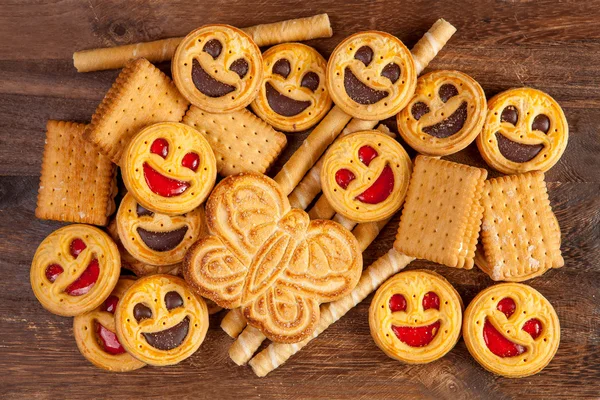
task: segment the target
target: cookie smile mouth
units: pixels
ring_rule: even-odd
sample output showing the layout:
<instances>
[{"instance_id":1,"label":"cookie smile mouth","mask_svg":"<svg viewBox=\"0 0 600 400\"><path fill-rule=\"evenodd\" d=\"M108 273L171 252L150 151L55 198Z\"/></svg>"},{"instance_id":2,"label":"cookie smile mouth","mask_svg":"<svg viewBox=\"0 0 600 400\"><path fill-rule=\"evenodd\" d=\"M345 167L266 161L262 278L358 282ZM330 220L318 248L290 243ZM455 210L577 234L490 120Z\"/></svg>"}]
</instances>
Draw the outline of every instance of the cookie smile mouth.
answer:
<instances>
[{"instance_id":1,"label":"cookie smile mouth","mask_svg":"<svg viewBox=\"0 0 600 400\"><path fill-rule=\"evenodd\" d=\"M144 176L147 184L151 191L163 197L172 197L180 195L186 191L190 186L189 182L169 178L163 175L150 166L148 163L144 163L143 166Z\"/></svg>"},{"instance_id":2,"label":"cookie smile mouth","mask_svg":"<svg viewBox=\"0 0 600 400\"><path fill-rule=\"evenodd\" d=\"M136 229L142 241L151 249L158 252L170 251L178 246L183 240L189 227L185 226L171 231L161 232L150 231L140 227Z\"/></svg>"},{"instance_id":3,"label":"cookie smile mouth","mask_svg":"<svg viewBox=\"0 0 600 400\"><path fill-rule=\"evenodd\" d=\"M65 290L66 293L72 296L79 296L87 294L93 287L98 280L100 271L99 264L98 260L94 258L90 262L87 267L79 277L68 286Z\"/></svg>"},{"instance_id":4,"label":"cookie smile mouth","mask_svg":"<svg viewBox=\"0 0 600 400\"><path fill-rule=\"evenodd\" d=\"M265 85L267 101L271 109L278 114L286 117L290 117L298 115L311 105L311 101L302 101L293 99L281 93L268 82Z\"/></svg>"},{"instance_id":5,"label":"cookie smile mouth","mask_svg":"<svg viewBox=\"0 0 600 400\"><path fill-rule=\"evenodd\" d=\"M505 337L491 324L487 318L486 319L483 330L483 335L486 345L491 352L496 355L504 358L517 356L527 351L526 347L513 342Z\"/></svg>"},{"instance_id":6,"label":"cookie smile mouth","mask_svg":"<svg viewBox=\"0 0 600 400\"><path fill-rule=\"evenodd\" d=\"M467 119L467 103L463 102L448 118L436 124L422 128L423 132L428 134L437 138L446 138L454 135L462 129Z\"/></svg>"},{"instance_id":7,"label":"cookie smile mouth","mask_svg":"<svg viewBox=\"0 0 600 400\"><path fill-rule=\"evenodd\" d=\"M216 98L221 97L230 93L236 89L234 86L224 83L214 78L204 70L204 69L196 59L194 59L192 65L192 70L191 74L192 80L195 86L200 92L209 97Z\"/></svg>"},{"instance_id":8,"label":"cookie smile mouth","mask_svg":"<svg viewBox=\"0 0 600 400\"><path fill-rule=\"evenodd\" d=\"M377 179L373 184L362 193L355 198L365 204L377 204L386 200L392 192L394 187L394 175L390 166L386 165Z\"/></svg>"},{"instance_id":9,"label":"cookie smile mouth","mask_svg":"<svg viewBox=\"0 0 600 400\"><path fill-rule=\"evenodd\" d=\"M188 335L190 321L189 317L185 317L180 323L162 331L150 333L142 333L149 345L159 350L165 351L174 349L180 346Z\"/></svg>"},{"instance_id":10,"label":"cookie smile mouth","mask_svg":"<svg viewBox=\"0 0 600 400\"><path fill-rule=\"evenodd\" d=\"M382 91L371 88L358 79L353 73L349 67L346 67L344 73L344 87L349 97L357 103L364 105L375 104L390 94L386 91Z\"/></svg>"},{"instance_id":11,"label":"cookie smile mouth","mask_svg":"<svg viewBox=\"0 0 600 400\"><path fill-rule=\"evenodd\" d=\"M423 347L428 345L434 339L438 332L440 327L440 321L437 321L432 324L424 326L414 327L392 325L392 330L400 341L412 347Z\"/></svg>"},{"instance_id":12,"label":"cookie smile mouth","mask_svg":"<svg viewBox=\"0 0 600 400\"><path fill-rule=\"evenodd\" d=\"M544 148L544 144L531 145L518 143L506 137L499 132L496 132L496 137L498 144L498 148L503 157L513 162L522 163L530 161L537 156L540 151Z\"/></svg>"}]
</instances>

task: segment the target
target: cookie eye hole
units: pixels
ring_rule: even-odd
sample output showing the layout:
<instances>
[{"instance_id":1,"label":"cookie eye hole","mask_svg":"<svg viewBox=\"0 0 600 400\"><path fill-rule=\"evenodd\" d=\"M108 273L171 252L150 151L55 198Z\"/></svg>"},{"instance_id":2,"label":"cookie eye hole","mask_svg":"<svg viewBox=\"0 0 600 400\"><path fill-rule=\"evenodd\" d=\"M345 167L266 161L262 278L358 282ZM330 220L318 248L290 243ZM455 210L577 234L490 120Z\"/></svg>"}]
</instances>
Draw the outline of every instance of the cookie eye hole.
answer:
<instances>
[{"instance_id":1,"label":"cookie eye hole","mask_svg":"<svg viewBox=\"0 0 600 400\"><path fill-rule=\"evenodd\" d=\"M105 301L102 305L101 309L102 311L106 311L114 314L116 307L118 303L119 299L118 297L114 295L110 295Z\"/></svg>"},{"instance_id":2,"label":"cookie eye hole","mask_svg":"<svg viewBox=\"0 0 600 400\"><path fill-rule=\"evenodd\" d=\"M537 130L541 131L546 134L547 134L550 128L550 121L549 117L544 114L539 114L534 118L531 129L533 130Z\"/></svg>"},{"instance_id":3,"label":"cookie eye hole","mask_svg":"<svg viewBox=\"0 0 600 400\"><path fill-rule=\"evenodd\" d=\"M169 150L168 147L168 143L165 139L161 138L157 138L152 144L150 150L151 153L158 155L164 159L166 159Z\"/></svg>"},{"instance_id":4,"label":"cookie eye hole","mask_svg":"<svg viewBox=\"0 0 600 400\"><path fill-rule=\"evenodd\" d=\"M511 124L516 126L519 117L517 108L509 104L502 112L501 117L501 122L507 122Z\"/></svg>"},{"instance_id":5,"label":"cookie eye hole","mask_svg":"<svg viewBox=\"0 0 600 400\"><path fill-rule=\"evenodd\" d=\"M335 179L337 184L343 189L346 190L351 181L355 180L355 176L353 172L349 170L344 168L337 171L335 175Z\"/></svg>"},{"instance_id":6,"label":"cookie eye hole","mask_svg":"<svg viewBox=\"0 0 600 400\"><path fill-rule=\"evenodd\" d=\"M319 77L316 73L311 71L305 74L302 79L301 84L302 87L305 87L314 92L317 90L320 82L320 78Z\"/></svg>"},{"instance_id":7,"label":"cookie eye hole","mask_svg":"<svg viewBox=\"0 0 600 400\"><path fill-rule=\"evenodd\" d=\"M60 274L64 272L63 268L60 265L56 264L51 264L46 268L45 273L46 278L53 284Z\"/></svg>"},{"instance_id":8,"label":"cookie eye hole","mask_svg":"<svg viewBox=\"0 0 600 400\"><path fill-rule=\"evenodd\" d=\"M529 320L524 324L522 329L531 335L533 339L535 339L539 337L542 331L542 324L538 319L534 318Z\"/></svg>"},{"instance_id":9,"label":"cookie eye hole","mask_svg":"<svg viewBox=\"0 0 600 400\"><path fill-rule=\"evenodd\" d=\"M368 66L372 61L374 52L373 51L369 46L361 46L355 53L354 58L360 61L366 66Z\"/></svg>"},{"instance_id":10,"label":"cookie eye hole","mask_svg":"<svg viewBox=\"0 0 600 400\"><path fill-rule=\"evenodd\" d=\"M175 291L170 291L165 295L164 300L167 310L172 310L176 308L184 306L183 305L183 299L179 293Z\"/></svg>"},{"instance_id":11,"label":"cookie eye hole","mask_svg":"<svg viewBox=\"0 0 600 400\"><path fill-rule=\"evenodd\" d=\"M429 292L425 294L425 295L422 302L423 310L427 310L433 308L439 310L440 306L440 301L439 297L436 293L432 292Z\"/></svg>"},{"instance_id":12,"label":"cookie eye hole","mask_svg":"<svg viewBox=\"0 0 600 400\"><path fill-rule=\"evenodd\" d=\"M368 146L362 146L358 151L358 155L359 159L362 163L368 167L372 160L378 156L378 152L372 147L367 145Z\"/></svg>"},{"instance_id":13,"label":"cookie eye hole","mask_svg":"<svg viewBox=\"0 0 600 400\"><path fill-rule=\"evenodd\" d=\"M249 68L249 64L248 63L245 59L241 58L235 61L231 64L229 69L239 75L240 79L244 78L248 72Z\"/></svg>"},{"instance_id":14,"label":"cookie eye hole","mask_svg":"<svg viewBox=\"0 0 600 400\"><path fill-rule=\"evenodd\" d=\"M499 301L497 305L497 309L506 315L507 318L511 318L509 317L514 313L516 309L516 305L515 301L511 298L510 297L506 297Z\"/></svg>"},{"instance_id":15,"label":"cookie eye hole","mask_svg":"<svg viewBox=\"0 0 600 400\"><path fill-rule=\"evenodd\" d=\"M438 94L442 102L446 103L449 99L458 95L458 90L454 85L450 84L443 84L439 89Z\"/></svg>"},{"instance_id":16,"label":"cookie eye hole","mask_svg":"<svg viewBox=\"0 0 600 400\"><path fill-rule=\"evenodd\" d=\"M272 69L272 73L277 74L281 76L286 79L289 75L291 71L291 67L290 62L286 59L280 59L273 65Z\"/></svg>"},{"instance_id":17,"label":"cookie eye hole","mask_svg":"<svg viewBox=\"0 0 600 400\"><path fill-rule=\"evenodd\" d=\"M147 216L148 216L152 217L154 214L153 212L145 208L139 204L137 204L136 209L136 213L138 217Z\"/></svg>"},{"instance_id":18,"label":"cookie eye hole","mask_svg":"<svg viewBox=\"0 0 600 400\"><path fill-rule=\"evenodd\" d=\"M427 104L426 104L422 102L416 102L411 108L411 115L412 113L414 119L418 121L422 116L430 112L430 109Z\"/></svg>"},{"instance_id":19,"label":"cookie eye hole","mask_svg":"<svg viewBox=\"0 0 600 400\"><path fill-rule=\"evenodd\" d=\"M183 166L195 172L196 172L199 164L199 156L197 153L193 152L189 152L183 157L182 162L182 166Z\"/></svg>"},{"instance_id":20,"label":"cookie eye hole","mask_svg":"<svg viewBox=\"0 0 600 400\"><path fill-rule=\"evenodd\" d=\"M383 69L381 73L381 75L389 79L391 82L393 84L397 82L400 76L401 71L399 66L395 63L388 63Z\"/></svg>"},{"instance_id":21,"label":"cookie eye hole","mask_svg":"<svg viewBox=\"0 0 600 400\"><path fill-rule=\"evenodd\" d=\"M148 307L142 303L139 303L134 306L133 315L135 319L139 322L140 322L145 319L152 318L152 310Z\"/></svg>"},{"instance_id":22,"label":"cookie eye hole","mask_svg":"<svg viewBox=\"0 0 600 400\"><path fill-rule=\"evenodd\" d=\"M406 311L407 305L407 303L405 297L401 294L395 294L390 298L389 303L389 307L391 312L397 312Z\"/></svg>"},{"instance_id":23,"label":"cookie eye hole","mask_svg":"<svg viewBox=\"0 0 600 400\"><path fill-rule=\"evenodd\" d=\"M223 47L220 41L216 39L211 39L204 45L203 50L205 52L212 56L213 59L217 59L221 53L222 51L222 47Z\"/></svg>"},{"instance_id":24,"label":"cookie eye hole","mask_svg":"<svg viewBox=\"0 0 600 400\"><path fill-rule=\"evenodd\" d=\"M70 253L75 260L83 250L87 247L83 240L79 238L74 238L71 243L69 248L70 252Z\"/></svg>"}]
</instances>

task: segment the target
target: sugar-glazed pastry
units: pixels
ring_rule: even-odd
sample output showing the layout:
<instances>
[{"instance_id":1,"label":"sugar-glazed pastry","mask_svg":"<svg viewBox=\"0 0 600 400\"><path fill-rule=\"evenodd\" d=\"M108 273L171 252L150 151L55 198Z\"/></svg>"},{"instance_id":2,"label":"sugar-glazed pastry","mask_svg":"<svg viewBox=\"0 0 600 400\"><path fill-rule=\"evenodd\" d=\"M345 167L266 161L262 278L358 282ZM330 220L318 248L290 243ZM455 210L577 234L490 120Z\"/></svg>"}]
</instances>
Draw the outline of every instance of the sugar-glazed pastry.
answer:
<instances>
[{"instance_id":1,"label":"sugar-glazed pastry","mask_svg":"<svg viewBox=\"0 0 600 400\"><path fill-rule=\"evenodd\" d=\"M493 168L506 174L520 173L535 170L546 171L556 164L562 155L567 145L568 139L568 125L563 110L557 102L547 94L538 90L530 88L517 88L502 92L493 97L488 103L488 110L483 130L477 139L477 145L484 160Z\"/></svg>"},{"instance_id":2,"label":"sugar-glazed pastry","mask_svg":"<svg viewBox=\"0 0 600 400\"><path fill-rule=\"evenodd\" d=\"M203 299L195 294L183 279L175 276L157 274L138 279L125 293L119 301L115 315L117 335L120 342L127 351L139 360L149 364L158 366L175 364L191 356L201 345L205 337L209 323L207 306Z\"/></svg>"},{"instance_id":3,"label":"sugar-glazed pastry","mask_svg":"<svg viewBox=\"0 0 600 400\"><path fill-rule=\"evenodd\" d=\"M338 140L331 145L325 156L320 176L323 192L331 206L340 214L356 222L371 222L383 220L392 216L402 205L405 197L412 168L411 160L402 146L394 139L376 130L352 133Z\"/></svg>"},{"instance_id":4,"label":"sugar-glazed pastry","mask_svg":"<svg viewBox=\"0 0 600 400\"><path fill-rule=\"evenodd\" d=\"M327 220L311 220L304 211L290 208L289 201L275 181L261 174L246 173L226 178L216 186L206 205L206 218L211 235L197 242L189 251L184 262L184 277L203 296L226 308L241 307L248 324L260 330L270 339L277 342L299 342L312 334L319 319L319 304L336 300L349 293L357 284L362 270L362 255L356 238L346 229L335 222Z\"/></svg>"},{"instance_id":5,"label":"sugar-glazed pastry","mask_svg":"<svg viewBox=\"0 0 600 400\"><path fill-rule=\"evenodd\" d=\"M136 280L132 277L125 276L120 278L116 286L110 295L101 306L87 313L76 316L73 322L74 335L78 347L83 356L96 366L109 371L122 372L135 370L144 366L145 364L128 354L118 340L116 333L114 314L119 301L125 292Z\"/></svg>"},{"instance_id":6,"label":"sugar-glazed pastry","mask_svg":"<svg viewBox=\"0 0 600 400\"><path fill-rule=\"evenodd\" d=\"M263 66L264 72L263 81L257 96L251 105L254 112L265 121L277 129L289 132L296 132L305 130L313 126L323 118L331 106L332 100L326 87L325 80L327 61L313 48L300 43L285 43L270 48L263 55Z\"/></svg>"},{"instance_id":7,"label":"sugar-glazed pastry","mask_svg":"<svg viewBox=\"0 0 600 400\"><path fill-rule=\"evenodd\" d=\"M391 358L411 364L420 364L432 362L442 357L454 347L460 337L463 307L461 297L447 280L435 272L422 270L413 270L397 274L384 283L377 291L371 303L369 314L369 322L371 334L377 346Z\"/></svg>"},{"instance_id":8,"label":"sugar-glazed pastry","mask_svg":"<svg viewBox=\"0 0 600 400\"><path fill-rule=\"evenodd\" d=\"M558 348L560 340L560 326L557 314L552 306L544 296L528 285L516 283L503 283L488 288L479 293L468 306L464 314L463 332L464 340L471 355L486 369L496 374L514 378L530 376L539 372L552 360Z\"/></svg>"},{"instance_id":9,"label":"sugar-glazed pastry","mask_svg":"<svg viewBox=\"0 0 600 400\"><path fill-rule=\"evenodd\" d=\"M121 264L119 252L116 245L106 233L97 228L88 225L74 224L56 230L44 239L37 249L31 265L30 280L33 291L36 297L47 310L55 314L65 316L75 316L95 309L107 298L117 283L119 277Z\"/></svg>"},{"instance_id":10,"label":"sugar-glazed pastry","mask_svg":"<svg viewBox=\"0 0 600 400\"><path fill-rule=\"evenodd\" d=\"M337 46L329 58L327 70L327 83L331 97L337 106L353 117L366 120L381 120L394 116L405 107L414 93L417 79L414 61L410 52L402 42L396 37L384 32L374 31L358 32L348 37Z\"/></svg>"},{"instance_id":11,"label":"sugar-glazed pastry","mask_svg":"<svg viewBox=\"0 0 600 400\"><path fill-rule=\"evenodd\" d=\"M158 123L145 128L133 138L125 152L121 164L122 177L126 187L140 205L149 210L172 215L184 214L193 210L203 203L214 185L216 178L216 161L210 145L200 132L189 126L179 123Z\"/></svg>"},{"instance_id":12,"label":"sugar-glazed pastry","mask_svg":"<svg viewBox=\"0 0 600 400\"><path fill-rule=\"evenodd\" d=\"M183 96L194 105L206 111L214 113L225 113L235 111L243 108L250 104L256 96L262 80L263 68L261 52L250 36L239 29L228 25L214 24L201 27L193 31L185 37L179 45L172 60L172 73L174 82Z\"/></svg>"},{"instance_id":13,"label":"sugar-glazed pastry","mask_svg":"<svg viewBox=\"0 0 600 400\"><path fill-rule=\"evenodd\" d=\"M431 72L418 78L414 96L408 104L397 116L398 129L400 134L409 145L421 154L441 156L458 152L473 142L483 127L487 109L486 97L482 88L473 78L459 71L440 70Z\"/></svg>"}]
</instances>

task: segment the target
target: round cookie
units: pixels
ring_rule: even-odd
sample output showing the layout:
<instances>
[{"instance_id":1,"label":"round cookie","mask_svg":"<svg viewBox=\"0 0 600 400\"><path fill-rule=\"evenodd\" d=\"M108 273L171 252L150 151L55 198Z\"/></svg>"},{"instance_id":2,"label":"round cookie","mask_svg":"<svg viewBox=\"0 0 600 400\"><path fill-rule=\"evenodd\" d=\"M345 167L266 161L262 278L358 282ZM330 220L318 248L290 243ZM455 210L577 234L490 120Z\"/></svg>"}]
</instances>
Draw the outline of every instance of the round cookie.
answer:
<instances>
[{"instance_id":1,"label":"round cookie","mask_svg":"<svg viewBox=\"0 0 600 400\"><path fill-rule=\"evenodd\" d=\"M413 364L422 364L434 361L444 356L454 347L460 337L463 307L461 297L450 283L443 277L431 271L413 270L399 273L384 283L377 291L372 301L369 311L369 322L371 334L378 347L390 357L403 362Z\"/></svg>"},{"instance_id":2,"label":"round cookie","mask_svg":"<svg viewBox=\"0 0 600 400\"><path fill-rule=\"evenodd\" d=\"M200 132L187 125L171 122L153 124L139 132L130 142L124 153L121 163L122 176L126 187L140 205L149 210L170 215L184 214L193 210L202 204L212 189L216 180L216 160L210 145Z\"/></svg>"},{"instance_id":3,"label":"round cookie","mask_svg":"<svg viewBox=\"0 0 600 400\"><path fill-rule=\"evenodd\" d=\"M416 71L412 55L403 43L396 37L384 32L374 31L358 32L348 37L337 46L329 58L327 70L327 86L334 103L351 116L365 120L382 120L393 116L405 107L415 91L416 83Z\"/></svg>"},{"instance_id":4,"label":"round cookie","mask_svg":"<svg viewBox=\"0 0 600 400\"><path fill-rule=\"evenodd\" d=\"M334 142L330 147L325 155L320 177L323 192L329 202L336 212L356 222L370 222L383 220L394 214L401 206L405 197L412 168L411 160L401 145L394 139L376 130L352 133Z\"/></svg>"},{"instance_id":5,"label":"round cookie","mask_svg":"<svg viewBox=\"0 0 600 400\"><path fill-rule=\"evenodd\" d=\"M552 360L558 348L560 340L560 325L555 310L545 297L532 287L517 283L503 283L488 288L479 293L468 306L464 314L463 334L468 350L478 363L493 373L513 378L530 376L539 372Z\"/></svg>"},{"instance_id":6,"label":"round cookie","mask_svg":"<svg viewBox=\"0 0 600 400\"><path fill-rule=\"evenodd\" d=\"M264 72L263 81L257 96L251 104L252 109L258 116L277 129L288 132L296 132L303 131L312 127L322 119L331 107L332 101L325 83L326 77L327 61L314 48L298 43L285 43L272 47L263 54L263 68Z\"/></svg>"},{"instance_id":7,"label":"round cookie","mask_svg":"<svg viewBox=\"0 0 600 400\"><path fill-rule=\"evenodd\" d=\"M116 286L110 295L101 306L90 312L76 316L73 323L74 336L78 347L83 356L96 366L109 371L120 372L133 371L146 365L127 353L118 340L115 331L115 324L114 313L119 300L125 292L136 280L132 277L120 277Z\"/></svg>"},{"instance_id":8,"label":"round cookie","mask_svg":"<svg viewBox=\"0 0 600 400\"><path fill-rule=\"evenodd\" d=\"M56 230L44 239L37 249L32 262L30 272L30 280L33 292L44 308L55 314L63 316L75 316L95 309L107 298L117 283L119 277L121 264L119 252L116 245L106 233L95 227L81 224L72 224Z\"/></svg>"},{"instance_id":9,"label":"round cookie","mask_svg":"<svg viewBox=\"0 0 600 400\"><path fill-rule=\"evenodd\" d=\"M117 336L124 348L135 357L145 363L158 366L175 364L189 357L197 350L204 340L209 324L207 306L203 299L195 294L183 279L175 276L158 274L138 279L126 292L117 305L115 316Z\"/></svg>"},{"instance_id":10,"label":"round cookie","mask_svg":"<svg viewBox=\"0 0 600 400\"><path fill-rule=\"evenodd\" d=\"M177 48L172 60L172 74L174 82L183 96L194 105L208 112L215 113L225 113L234 111L244 108L252 102L258 91L262 80L263 68L261 52L250 36L237 28L227 25L214 24L201 27L193 31L184 38Z\"/></svg>"},{"instance_id":11,"label":"round cookie","mask_svg":"<svg viewBox=\"0 0 600 400\"><path fill-rule=\"evenodd\" d=\"M477 139L477 145L482 156L489 166L505 174L513 174L536 170L546 171L556 164L562 155L567 145L568 139L568 124L562 109L554 99L544 92L530 88L517 88L502 92L493 97L488 103L488 109L484 127L482 132Z\"/></svg>"},{"instance_id":12,"label":"round cookie","mask_svg":"<svg viewBox=\"0 0 600 400\"><path fill-rule=\"evenodd\" d=\"M459 71L441 70L431 72L418 78L415 94L409 103L397 116L398 129L400 134L409 145L420 153L433 156L442 156L455 153L465 148L477 137L483 126L487 108L485 93L479 84L469 76Z\"/></svg>"}]
</instances>

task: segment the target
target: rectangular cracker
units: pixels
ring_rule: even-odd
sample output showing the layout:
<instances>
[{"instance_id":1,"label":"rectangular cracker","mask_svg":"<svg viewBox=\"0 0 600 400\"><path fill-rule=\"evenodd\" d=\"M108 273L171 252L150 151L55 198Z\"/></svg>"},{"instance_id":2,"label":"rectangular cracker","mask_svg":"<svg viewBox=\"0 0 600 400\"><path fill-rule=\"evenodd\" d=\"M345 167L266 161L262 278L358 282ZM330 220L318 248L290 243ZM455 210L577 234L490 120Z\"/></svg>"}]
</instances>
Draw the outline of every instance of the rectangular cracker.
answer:
<instances>
[{"instance_id":1,"label":"rectangular cracker","mask_svg":"<svg viewBox=\"0 0 600 400\"><path fill-rule=\"evenodd\" d=\"M90 143L84 140L82 136L86 126L79 123L49 120L47 124L46 141L43 157L39 191L35 213L37 218L98 225L105 226L108 222L108 216L114 212L115 208L114 198L116 191L115 165L108 158L103 155Z\"/></svg>"},{"instance_id":2,"label":"rectangular cracker","mask_svg":"<svg viewBox=\"0 0 600 400\"><path fill-rule=\"evenodd\" d=\"M190 104L180 93L172 81L157 68L145 59L141 58L136 60L129 62L121 72L92 117L92 121L86 129L84 136L96 146L115 163L119 164L122 153L133 136L140 130L149 125L160 122L179 122Z\"/></svg>"},{"instance_id":3,"label":"rectangular cracker","mask_svg":"<svg viewBox=\"0 0 600 400\"><path fill-rule=\"evenodd\" d=\"M487 174L486 170L426 156L418 156L415 160L413 172L407 193L394 248L398 251L413 257L424 259L452 267L469 269L473 267L477 239L483 210L479 202Z\"/></svg>"},{"instance_id":4,"label":"rectangular cracker","mask_svg":"<svg viewBox=\"0 0 600 400\"><path fill-rule=\"evenodd\" d=\"M560 229L550 205L543 172L537 171L517 175L505 176L489 180L485 184L481 204L484 209L481 236L481 243L476 260L478 266L494 280L522 281L541 274L550 268L556 268L565 265L560 250Z\"/></svg>"},{"instance_id":5,"label":"rectangular cracker","mask_svg":"<svg viewBox=\"0 0 600 400\"><path fill-rule=\"evenodd\" d=\"M245 172L253 172L264 173L278 157L287 143L287 139L284 134L275 130L269 125L246 109L224 114L213 114L202 110L192 105L183 118L183 123L192 126L202 133L209 142L215 154L218 173L223 176L227 176Z\"/></svg>"}]
</instances>

